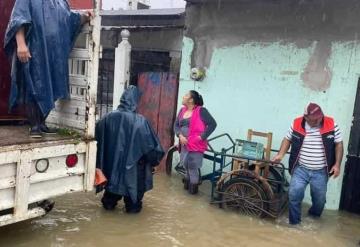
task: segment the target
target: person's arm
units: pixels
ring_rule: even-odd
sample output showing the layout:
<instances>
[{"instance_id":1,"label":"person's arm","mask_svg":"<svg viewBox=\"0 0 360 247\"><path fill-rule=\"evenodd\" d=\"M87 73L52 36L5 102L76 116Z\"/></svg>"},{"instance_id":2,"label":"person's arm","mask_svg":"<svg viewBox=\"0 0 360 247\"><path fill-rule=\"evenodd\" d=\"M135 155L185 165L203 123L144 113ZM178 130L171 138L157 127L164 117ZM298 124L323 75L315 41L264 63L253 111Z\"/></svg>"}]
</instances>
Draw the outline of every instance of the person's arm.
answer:
<instances>
[{"instance_id":1,"label":"person's arm","mask_svg":"<svg viewBox=\"0 0 360 247\"><path fill-rule=\"evenodd\" d=\"M341 143L336 143L335 146L336 163L337 164L338 164L340 168L340 164L341 166L344 151L343 146L343 142L339 142Z\"/></svg>"},{"instance_id":2,"label":"person's arm","mask_svg":"<svg viewBox=\"0 0 360 247\"><path fill-rule=\"evenodd\" d=\"M201 108L200 112L200 116L203 122L205 123L206 127L205 131L200 136L202 140L205 140L213 133L217 126L217 124L215 120L211 115L206 108Z\"/></svg>"},{"instance_id":3,"label":"person's arm","mask_svg":"<svg viewBox=\"0 0 360 247\"><path fill-rule=\"evenodd\" d=\"M174 124L174 131L176 136L179 137L180 133L180 132L179 117L177 117Z\"/></svg>"},{"instance_id":4,"label":"person's arm","mask_svg":"<svg viewBox=\"0 0 360 247\"><path fill-rule=\"evenodd\" d=\"M335 156L336 160L335 163L330 171L330 175L334 178L336 178L338 177L340 173L340 169L343 155L343 142L338 142L340 143L335 143Z\"/></svg>"},{"instance_id":5,"label":"person's arm","mask_svg":"<svg viewBox=\"0 0 360 247\"><path fill-rule=\"evenodd\" d=\"M23 27L21 27L16 34L17 52L18 59L23 63L24 63L28 62L31 57L31 56L30 52L26 43L25 36L25 28Z\"/></svg>"},{"instance_id":6,"label":"person's arm","mask_svg":"<svg viewBox=\"0 0 360 247\"><path fill-rule=\"evenodd\" d=\"M291 142L293 134L293 125L291 125L287 132L287 133L281 144L280 150L279 151L276 156L272 158L272 161L275 163L280 163L288 151L291 145Z\"/></svg>"},{"instance_id":7,"label":"person's arm","mask_svg":"<svg viewBox=\"0 0 360 247\"><path fill-rule=\"evenodd\" d=\"M278 154L274 157L273 157L272 161L276 163L280 163L281 161L284 157L288 151L290 147L291 143L287 138L284 138L281 144L280 150L279 150Z\"/></svg>"},{"instance_id":8,"label":"person's arm","mask_svg":"<svg viewBox=\"0 0 360 247\"><path fill-rule=\"evenodd\" d=\"M333 177L334 178L338 177L340 173L340 169L342 161L344 149L343 151L343 142L341 132L337 124L335 122L335 131L334 135L335 141L335 163L330 171L330 173Z\"/></svg>"},{"instance_id":9,"label":"person's arm","mask_svg":"<svg viewBox=\"0 0 360 247\"><path fill-rule=\"evenodd\" d=\"M179 122L180 124L179 116L178 116L175 121L174 126L174 131L177 137L179 138L180 144L185 145L187 144L187 138L182 135L180 130L180 126Z\"/></svg>"}]
</instances>

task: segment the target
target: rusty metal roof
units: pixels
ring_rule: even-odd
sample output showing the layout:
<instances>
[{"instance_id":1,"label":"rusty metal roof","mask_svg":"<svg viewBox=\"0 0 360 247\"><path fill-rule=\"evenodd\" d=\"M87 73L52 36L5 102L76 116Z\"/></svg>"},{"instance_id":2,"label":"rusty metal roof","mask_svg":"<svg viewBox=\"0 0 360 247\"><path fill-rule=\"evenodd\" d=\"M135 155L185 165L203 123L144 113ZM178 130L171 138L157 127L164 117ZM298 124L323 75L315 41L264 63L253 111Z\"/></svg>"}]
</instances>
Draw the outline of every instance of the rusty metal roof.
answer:
<instances>
[{"instance_id":1,"label":"rusty metal roof","mask_svg":"<svg viewBox=\"0 0 360 247\"><path fill-rule=\"evenodd\" d=\"M153 27L157 28L168 27L176 27L181 28L185 26L185 9L175 8L177 9L155 9L133 10L105 10L101 11L102 21L102 25L104 29L110 28L111 29L118 27L135 28L149 28Z\"/></svg>"},{"instance_id":2,"label":"rusty metal roof","mask_svg":"<svg viewBox=\"0 0 360 247\"><path fill-rule=\"evenodd\" d=\"M185 9L181 8L168 8L166 9L152 9L132 10L122 10L124 9L116 10L102 10L101 13L102 16L112 16L116 15L129 16L148 16L146 15L154 16L152 15L163 16L182 15L185 13Z\"/></svg>"}]
</instances>

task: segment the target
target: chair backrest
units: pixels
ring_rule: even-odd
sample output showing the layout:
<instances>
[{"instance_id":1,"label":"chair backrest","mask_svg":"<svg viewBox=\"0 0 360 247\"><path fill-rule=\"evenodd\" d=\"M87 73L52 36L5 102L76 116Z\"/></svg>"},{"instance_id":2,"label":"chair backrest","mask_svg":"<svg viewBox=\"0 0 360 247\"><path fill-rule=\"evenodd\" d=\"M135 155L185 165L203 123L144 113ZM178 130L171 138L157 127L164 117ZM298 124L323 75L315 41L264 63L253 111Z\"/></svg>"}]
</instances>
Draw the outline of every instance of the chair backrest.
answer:
<instances>
[{"instance_id":1,"label":"chair backrest","mask_svg":"<svg viewBox=\"0 0 360 247\"><path fill-rule=\"evenodd\" d=\"M251 129L249 129L248 132L247 140L249 141L253 141L253 137L261 137L266 139L266 141L264 144L264 157L266 160L270 160L271 155L272 137L272 132L267 132L269 133L254 131Z\"/></svg>"}]
</instances>

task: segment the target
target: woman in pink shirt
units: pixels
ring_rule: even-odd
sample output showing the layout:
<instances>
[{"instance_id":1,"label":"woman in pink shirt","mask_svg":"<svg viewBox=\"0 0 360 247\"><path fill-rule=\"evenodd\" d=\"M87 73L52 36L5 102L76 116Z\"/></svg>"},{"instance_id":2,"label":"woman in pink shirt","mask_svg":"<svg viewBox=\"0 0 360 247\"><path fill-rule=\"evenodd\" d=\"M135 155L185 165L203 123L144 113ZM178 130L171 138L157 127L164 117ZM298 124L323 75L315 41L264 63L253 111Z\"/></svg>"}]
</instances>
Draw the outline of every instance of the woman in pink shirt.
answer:
<instances>
[{"instance_id":1,"label":"woman in pink shirt","mask_svg":"<svg viewBox=\"0 0 360 247\"><path fill-rule=\"evenodd\" d=\"M201 95L197 91L191 90L184 96L182 101L183 107L180 111L174 125L174 129L177 136L178 136L181 147L180 159L182 164L185 169L185 176L183 180L184 184L184 189L188 190L190 194L197 194L200 177L200 173L199 171L202 165L203 155L207 148L207 139L215 129L217 125L214 119L203 105L203 100Z\"/></svg>"}]
</instances>

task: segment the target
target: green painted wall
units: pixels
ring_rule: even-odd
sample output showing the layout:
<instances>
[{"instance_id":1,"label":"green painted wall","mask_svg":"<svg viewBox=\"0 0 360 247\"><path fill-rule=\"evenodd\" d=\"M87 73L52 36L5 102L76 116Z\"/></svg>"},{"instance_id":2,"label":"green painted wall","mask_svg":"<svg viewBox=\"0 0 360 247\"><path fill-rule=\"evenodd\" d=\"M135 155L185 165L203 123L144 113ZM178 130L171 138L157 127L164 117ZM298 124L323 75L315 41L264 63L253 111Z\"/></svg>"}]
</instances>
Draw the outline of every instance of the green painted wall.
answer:
<instances>
[{"instance_id":1,"label":"green painted wall","mask_svg":"<svg viewBox=\"0 0 360 247\"><path fill-rule=\"evenodd\" d=\"M279 148L281 142L293 119L302 114L305 106L308 102L315 102L321 105L325 114L333 116L340 127L343 133L345 152L347 148L350 131L357 84L360 70L359 66L360 62L359 44L350 42L336 42L332 43L331 55L328 64L332 72L331 86L325 91L317 92L305 87L301 79L301 75L315 47L315 42L309 48L298 48L290 43L285 44L276 42L263 43L249 42L232 47L219 48L214 50L206 77L202 82L195 82L190 79L191 59L194 43L190 38L184 38L182 67L180 77L179 108L181 104L181 96L191 89L198 90L203 96L206 106L218 122L218 127L215 134L227 132L236 138L245 138L248 128L266 132L270 131L274 133L273 148ZM335 180L331 179L328 188L328 195L326 207L330 209L338 209L341 191L342 179L342 173L341 177ZM304 201L310 202L309 192ZM225 145L225 142L217 146ZM341 167L344 168L344 161Z\"/></svg>"}]
</instances>

